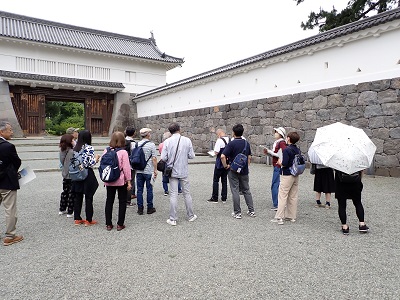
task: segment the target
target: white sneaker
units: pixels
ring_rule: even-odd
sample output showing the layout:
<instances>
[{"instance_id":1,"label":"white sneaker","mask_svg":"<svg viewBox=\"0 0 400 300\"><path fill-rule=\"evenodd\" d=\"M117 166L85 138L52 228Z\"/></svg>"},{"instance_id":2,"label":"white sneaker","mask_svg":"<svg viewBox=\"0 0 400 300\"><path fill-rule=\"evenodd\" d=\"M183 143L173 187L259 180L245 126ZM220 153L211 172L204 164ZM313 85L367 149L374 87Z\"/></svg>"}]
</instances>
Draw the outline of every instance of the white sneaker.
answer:
<instances>
[{"instance_id":1,"label":"white sneaker","mask_svg":"<svg viewBox=\"0 0 400 300\"><path fill-rule=\"evenodd\" d=\"M240 219L242 218L241 213L237 213L236 215L233 211L232 216L233 218Z\"/></svg>"},{"instance_id":2,"label":"white sneaker","mask_svg":"<svg viewBox=\"0 0 400 300\"><path fill-rule=\"evenodd\" d=\"M59 214L60 216L66 214L68 212L64 211L59 211Z\"/></svg>"},{"instance_id":3,"label":"white sneaker","mask_svg":"<svg viewBox=\"0 0 400 300\"><path fill-rule=\"evenodd\" d=\"M256 215L254 211L250 212L251 211L247 211L247 215L251 217L256 217Z\"/></svg>"},{"instance_id":4,"label":"white sneaker","mask_svg":"<svg viewBox=\"0 0 400 300\"><path fill-rule=\"evenodd\" d=\"M166 221L169 225L176 226L177 224L176 220L167 219L167 221Z\"/></svg>"},{"instance_id":5,"label":"white sneaker","mask_svg":"<svg viewBox=\"0 0 400 300\"><path fill-rule=\"evenodd\" d=\"M289 221L293 223L296 222L296 219L289 218L285 218L285 221Z\"/></svg>"},{"instance_id":6,"label":"white sneaker","mask_svg":"<svg viewBox=\"0 0 400 300\"><path fill-rule=\"evenodd\" d=\"M275 218L271 220L271 222L276 223L278 223L278 225L283 225L284 223L283 219L279 218L280 219Z\"/></svg>"},{"instance_id":7,"label":"white sneaker","mask_svg":"<svg viewBox=\"0 0 400 300\"><path fill-rule=\"evenodd\" d=\"M67 214L67 218L73 218L73 214Z\"/></svg>"},{"instance_id":8,"label":"white sneaker","mask_svg":"<svg viewBox=\"0 0 400 300\"><path fill-rule=\"evenodd\" d=\"M191 218L190 217L188 221L191 222L195 221L197 219L197 215L194 214Z\"/></svg>"}]
</instances>

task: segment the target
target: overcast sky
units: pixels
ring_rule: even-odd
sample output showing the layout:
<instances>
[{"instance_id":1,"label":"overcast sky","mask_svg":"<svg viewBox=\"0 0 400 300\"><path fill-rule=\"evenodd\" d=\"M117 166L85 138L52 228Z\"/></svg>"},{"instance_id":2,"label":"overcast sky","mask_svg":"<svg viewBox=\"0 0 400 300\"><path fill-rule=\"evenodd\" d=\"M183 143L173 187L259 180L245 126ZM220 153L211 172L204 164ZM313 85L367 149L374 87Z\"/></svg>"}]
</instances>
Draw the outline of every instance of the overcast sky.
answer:
<instances>
[{"instance_id":1,"label":"overcast sky","mask_svg":"<svg viewBox=\"0 0 400 300\"><path fill-rule=\"evenodd\" d=\"M166 54L185 59L185 63L180 67L167 72L167 82L170 83L291 43L316 34L318 30L310 31L303 31L300 27L301 21L305 21L311 10L318 11L322 2L324 9L329 10L333 5L339 10L345 7L349 0L307 0L298 6L294 0L204 0L200 1L180 0L117 0L113 1L97 0L70 0L66 1L54 0L0 0L0 10L63 23L107 31L143 38L149 38L152 30L160 50Z\"/></svg>"}]
</instances>

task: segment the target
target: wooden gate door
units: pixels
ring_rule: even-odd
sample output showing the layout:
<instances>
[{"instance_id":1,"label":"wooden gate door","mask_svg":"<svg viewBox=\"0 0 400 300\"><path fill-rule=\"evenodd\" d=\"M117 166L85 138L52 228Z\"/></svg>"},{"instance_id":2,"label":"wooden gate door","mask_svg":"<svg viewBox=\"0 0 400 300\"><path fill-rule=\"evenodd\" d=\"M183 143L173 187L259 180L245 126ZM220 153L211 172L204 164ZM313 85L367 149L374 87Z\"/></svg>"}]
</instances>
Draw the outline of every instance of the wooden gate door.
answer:
<instances>
[{"instance_id":1,"label":"wooden gate door","mask_svg":"<svg viewBox=\"0 0 400 300\"><path fill-rule=\"evenodd\" d=\"M40 135L45 133L45 95L39 94L40 95L21 93L23 94L16 94L12 98L13 107L19 121L22 129L25 135Z\"/></svg>"},{"instance_id":2,"label":"wooden gate door","mask_svg":"<svg viewBox=\"0 0 400 300\"><path fill-rule=\"evenodd\" d=\"M86 128L91 131L92 135L108 136L108 132L110 124L112 114L113 104L113 100L100 99L86 98L85 103L85 112L86 120L85 118Z\"/></svg>"}]
</instances>

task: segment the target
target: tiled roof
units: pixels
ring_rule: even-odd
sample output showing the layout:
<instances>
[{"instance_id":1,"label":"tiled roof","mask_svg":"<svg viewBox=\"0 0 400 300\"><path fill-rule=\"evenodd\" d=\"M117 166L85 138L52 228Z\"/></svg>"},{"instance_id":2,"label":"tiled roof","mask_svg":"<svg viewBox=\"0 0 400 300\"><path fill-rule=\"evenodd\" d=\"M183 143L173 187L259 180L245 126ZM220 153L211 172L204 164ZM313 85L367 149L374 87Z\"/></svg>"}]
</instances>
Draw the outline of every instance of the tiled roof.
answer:
<instances>
[{"instance_id":1,"label":"tiled roof","mask_svg":"<svg viewBox=\"0 0 400 300\"><path fill-rule=\"evenodd\" d=\"M145 92L137 95L136 98L144 97L148 95L163 91L192 82L225 72L268 59L313 45L324 42L372 27L386 23L395 20L400 19L400 7L392 10L369 17L365 19L354 22L316 35L290 44L247 58L194 76L154 89Z\"/></svg>"},{"instance_id":2,"label":"tiled roof","mask_svg":"<svg viewBox=\"0 0 400 300\"><path fill-rule=\"evenodd\" d=\"M52 76L34 74L14 72L0 70L0 78L9 78L22 79L40 81L45 82L49 82L71 84L103 87L110 88L123 89L125 88L122 83L91 80L72 78Z\"/></svg>"},{"instance_id":3,"label":"tiled roof","mask_svg":"<svg viewBox=\"0 0 400 300\"><path fill-rule=\"evenodd\" d=\"M0 36L37 42L88 50L140 58L158 61L169 64L178 65L184 63L183 59L167 55L159 50L156 45L154 38L145 39L102 31L64 24L0 11Z\"/></svg>"}]
</instances>

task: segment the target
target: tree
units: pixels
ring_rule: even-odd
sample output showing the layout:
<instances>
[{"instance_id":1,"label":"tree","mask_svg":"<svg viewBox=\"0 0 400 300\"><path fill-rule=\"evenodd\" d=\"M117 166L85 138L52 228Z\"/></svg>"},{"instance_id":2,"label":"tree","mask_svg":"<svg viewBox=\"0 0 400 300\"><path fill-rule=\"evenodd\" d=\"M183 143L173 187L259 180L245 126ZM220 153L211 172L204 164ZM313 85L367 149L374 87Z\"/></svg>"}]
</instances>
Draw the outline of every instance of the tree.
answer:
<instances>
[{"instance_id":1,"label":"tree","mask_svg":"<svg viewBox=\"0 0 400 300\"><path fill-rule=\"evenodd\" d=\"M52 101L46 101L46 131L51 134L61 135L65 133L66 129L69 127L73 127L83 129L84 125L84 107L83 103L70 102Z\"/></svg>"},{"instance_id":2,"label":"tree","mask_svg":"<svg viewBox=\"0 0 400 300\"><path fill-rule=\"evenodd\" d=\"M306 23L302 22L300 27L304 30L311 29L315 27L319 27L319 32L323 32L340 26L348 24L361 19L367 18L372 12L381 13L392 9L397 6L400 7L400 0L381 0L377 1L367 0L350 0L346 8L339 12L333 6L331 11L327 11L321 8L319 13L311 12ZM299 6L305 0L295 0Z\"/></svg>"}]
</instances>

